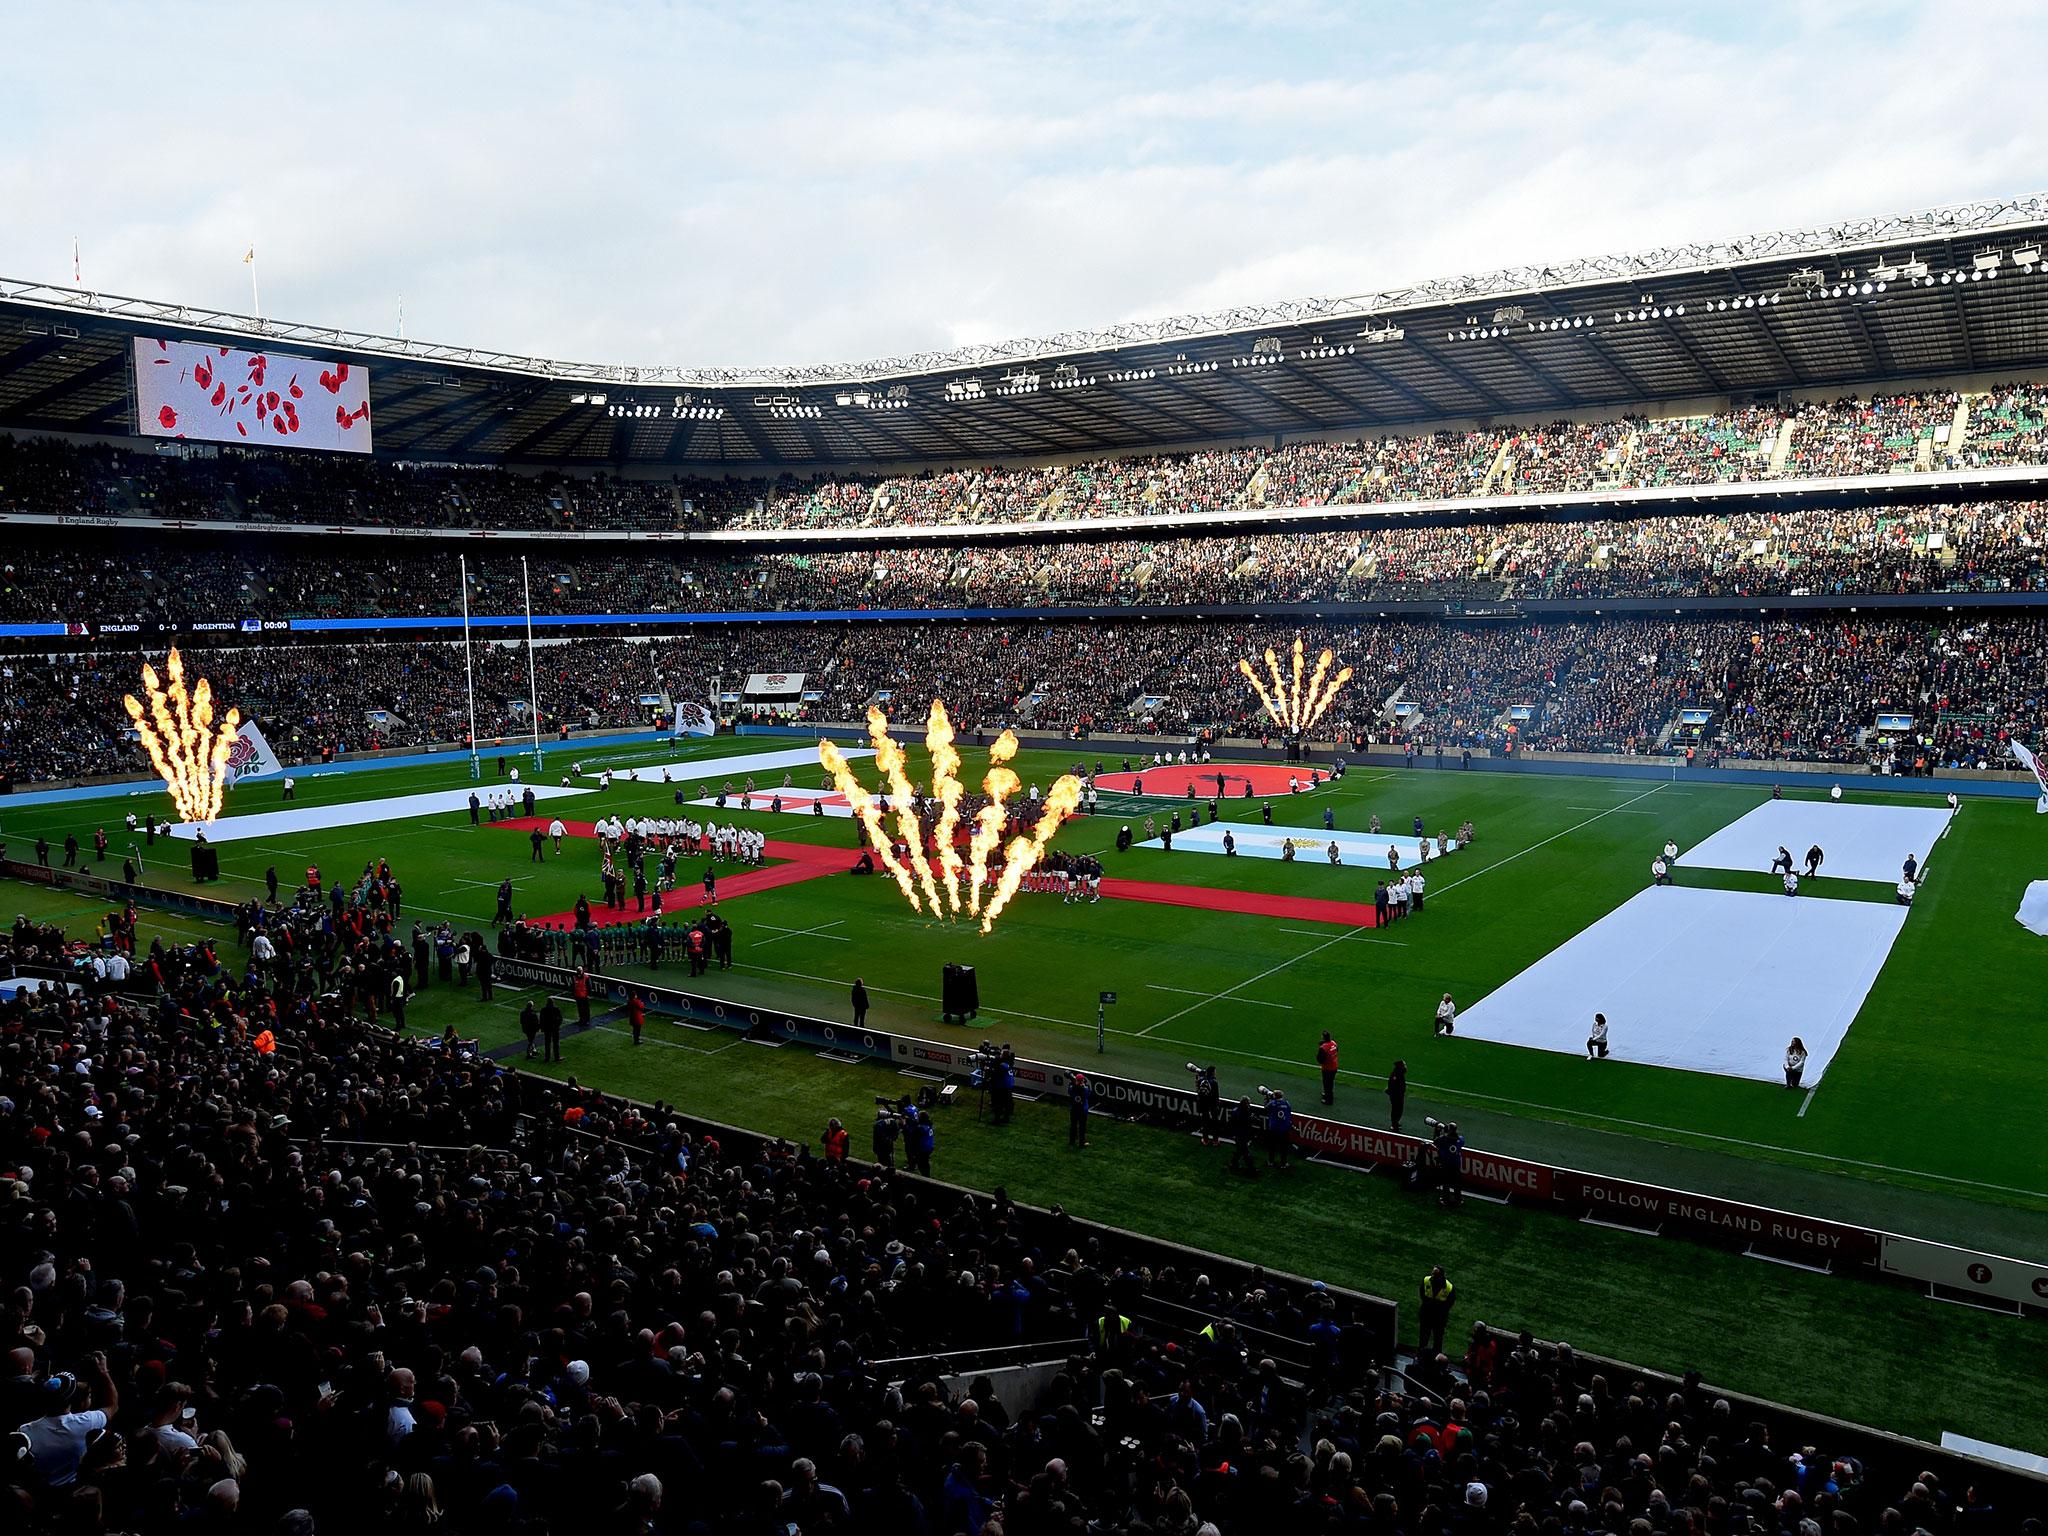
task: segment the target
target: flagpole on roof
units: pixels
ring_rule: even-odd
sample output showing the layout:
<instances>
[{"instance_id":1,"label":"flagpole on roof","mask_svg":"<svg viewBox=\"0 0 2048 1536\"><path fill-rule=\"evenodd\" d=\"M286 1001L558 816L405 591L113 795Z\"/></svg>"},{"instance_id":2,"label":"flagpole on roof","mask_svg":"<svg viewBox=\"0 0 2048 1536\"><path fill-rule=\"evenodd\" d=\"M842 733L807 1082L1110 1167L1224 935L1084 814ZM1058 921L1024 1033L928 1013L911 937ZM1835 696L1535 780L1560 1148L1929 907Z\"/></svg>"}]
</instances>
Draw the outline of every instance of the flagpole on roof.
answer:
<instances>
[{"instance_id":1,"label":"flagpole on roof","mask_svg":"<svg viewBox=\"0 0 2048 1536\"><path fill-rule=\"evenodd\" d=\"M244 262L249 267L252 296L252 315L256 318L261 319L260 297L256 267L255 247L251 244L245 253Z\"/></svg>"}]
</instances>

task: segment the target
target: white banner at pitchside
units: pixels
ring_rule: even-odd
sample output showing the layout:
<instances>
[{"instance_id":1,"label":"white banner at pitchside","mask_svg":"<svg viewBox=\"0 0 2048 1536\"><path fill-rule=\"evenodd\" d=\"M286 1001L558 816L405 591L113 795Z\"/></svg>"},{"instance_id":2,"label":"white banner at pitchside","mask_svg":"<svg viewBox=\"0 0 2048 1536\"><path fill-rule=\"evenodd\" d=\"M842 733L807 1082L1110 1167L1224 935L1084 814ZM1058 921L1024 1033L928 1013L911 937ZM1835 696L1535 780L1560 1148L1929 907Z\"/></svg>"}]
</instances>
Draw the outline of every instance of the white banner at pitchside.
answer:
<instances>
[{"instance_id":1,"label":"white banner at pitchside","mask_svg":"<svg viewBox=\"0 0 2048 1536\"><path fill-rule=\"evenodd\" d=\"M244 720L229 753L225 768L225 783L229 788L245 778L261 778L283 773L282 765L254 720Z\"/></svg>"}]
</instances>

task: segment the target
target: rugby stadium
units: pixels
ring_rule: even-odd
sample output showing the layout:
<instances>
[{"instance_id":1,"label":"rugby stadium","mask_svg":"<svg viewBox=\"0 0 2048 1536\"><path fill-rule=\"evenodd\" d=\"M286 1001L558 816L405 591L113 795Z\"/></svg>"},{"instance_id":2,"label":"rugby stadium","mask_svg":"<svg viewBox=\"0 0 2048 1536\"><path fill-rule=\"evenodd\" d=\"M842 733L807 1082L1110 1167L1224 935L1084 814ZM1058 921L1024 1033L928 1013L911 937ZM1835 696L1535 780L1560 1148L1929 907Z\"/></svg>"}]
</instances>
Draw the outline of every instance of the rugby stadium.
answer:
<instances>
[{"instance_id":1,"label":"rugby stadium","mask_svg":"<svg viewBox=\"0 0 2048 1536\"><path fill-rule=\"evenodd\" d=\"M602 1508L635 1530L1299 1529L2016 1530L2048 1508L2047 787L2032 759L2048 732L2048 196L2028 196L942 352L782 369L585 365L27 281L0 281L0 536L5 540L1 1058L19 1505L40 1531L218 1525L230 1477L245 1525L448 1516L460 1530L550 1529Z\"/></svg>"}]
</instances>

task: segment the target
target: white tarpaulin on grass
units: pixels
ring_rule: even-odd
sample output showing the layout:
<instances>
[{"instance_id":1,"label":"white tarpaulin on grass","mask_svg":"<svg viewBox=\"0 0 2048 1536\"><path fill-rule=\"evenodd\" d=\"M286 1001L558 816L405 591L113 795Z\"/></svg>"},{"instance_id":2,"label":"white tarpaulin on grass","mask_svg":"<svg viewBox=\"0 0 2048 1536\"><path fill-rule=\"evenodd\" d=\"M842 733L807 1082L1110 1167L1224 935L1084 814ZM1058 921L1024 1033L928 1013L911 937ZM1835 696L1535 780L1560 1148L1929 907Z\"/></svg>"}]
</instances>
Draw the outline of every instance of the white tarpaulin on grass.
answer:
<instances>
[{"instance_id":1,"label":"white tarpaulin on grass","mask_svg":"<svg viewBox=\"0 0 2048 1536\"><path fill-rule=\"evenodd\" d=\"M1653 885L1458 1015L1457 1035L1582 1056L1594 1013L1606 1013L1613 1059L1780 1082L1785 1048L1798 1035L1810 1052L1803 1083L1818 1083L1841 1045L1910 910L1893 904Z\"/></svg>"},{"instance_id":2,"label":"white tarpaulin on grass","mask_svg":"<svg viewBox=\"0 0 2048 1536\"><path fill-rule=\"evenodd\" d=\"M2024 927L2038 935L2048 936L2048 881L2037 881L2030 884L2023 895L2016 918Z\"/></svg>"},{"instance_id":3,"label":"white tarpaulin on grass","mask_svg":"<svg viewBox=\"0 0 2048 1536\"><path fill-rule=\"evenodd\" d=\"M464 783L458 788L323 804L292 804L273 810L228 815L206 827L209 842L218 844L466 810L471 792L483 797L509 790L517 801L530 783L537 802L596 794L596 774L587 765L581 783L570 786L493 778ZM742 755L638 765L630 770L638 784L659 783L665 770L675 788L702 782L716 789L726 781L818 764L815 747L805 747ZM569 768L573 748L564 748L550 755L549 770ZM172 835L189 840L197 835L197 823L174 826ZM873 756L871 748L848 748L844 754L850 759ZM626 783L626 770L617 770L614 781ZM238 802L231 794L229 810Z\"/></svg>"},{"instance_id":4,"label":"white tarpaulin on grass","mask_svg":"<svg viewBox=\"0 0 2048 1536\"><path fill-rule=\"evenodd\" d=\"M1924 867L1936 841L1943 835L1952 813L1942 806L1901 806L1806 800L1769 800L1679 855L1681 867L1767 872L1779 846L1787 848L1802 872L1809 847L1819 845L1825 854L1821 877L1897 883L1909 853Z\"/></svg>"},{"instance_id":5,"label":"white tarpaulin on grass","mask_svg":"<svg viewBox=\"0 0 2048 1536\"><path fill-rule=\"evenodd\" d=\"M1230 834L1238 856L1282 860L1287 843L1293 842L1297 862L1326 864L1329 843L1336 841L1343 864L1385 874L1391 869L1386 853L1391 846L1398 854L1401 870L1414 869L1420 858L1419 840L1407 835L1375 834L1297 826L1212 822L1173 834L1173 852L1223 853L1223 835ZM1137 845L1155 849L1162 846L1157 837Z\"/></svg>"}]
</instances>

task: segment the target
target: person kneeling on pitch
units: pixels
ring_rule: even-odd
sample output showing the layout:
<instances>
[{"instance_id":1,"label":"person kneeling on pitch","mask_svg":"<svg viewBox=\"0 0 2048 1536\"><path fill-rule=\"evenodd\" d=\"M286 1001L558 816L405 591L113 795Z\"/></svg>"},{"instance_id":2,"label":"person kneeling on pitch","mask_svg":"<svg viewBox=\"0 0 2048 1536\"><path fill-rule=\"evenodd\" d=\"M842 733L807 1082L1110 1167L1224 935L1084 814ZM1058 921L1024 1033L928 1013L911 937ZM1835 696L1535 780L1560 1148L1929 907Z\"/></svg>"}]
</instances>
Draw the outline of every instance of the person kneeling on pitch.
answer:
<instances>
[{"instance_id":1,"label":"person kneeling on pitch","mask_svg":"<svg viewBox=\"0 0 2048 1536\"><path fill-rule=\"evenodd\" d=\"M1455 1032L1455 1024L1456 1010L1452 994L1447 991L1443 996L1435 1012L1434 1033L1438 1036L1453 1036Z\"/></svg>"},{"instance_id":2,"label":"person kneeling on pitch","mask_svg":"<svg viewBox=\"0 0 2048 1536\"><path fill-rule=\"evenodd\" d=\"M1610 1053L1608 1041L1609 1027L1604 1013L1596 1013L1586 1044L1587 1060L1608 1059Z\"/></svg>"}]
</instances>

